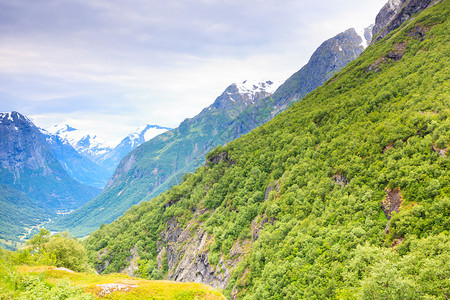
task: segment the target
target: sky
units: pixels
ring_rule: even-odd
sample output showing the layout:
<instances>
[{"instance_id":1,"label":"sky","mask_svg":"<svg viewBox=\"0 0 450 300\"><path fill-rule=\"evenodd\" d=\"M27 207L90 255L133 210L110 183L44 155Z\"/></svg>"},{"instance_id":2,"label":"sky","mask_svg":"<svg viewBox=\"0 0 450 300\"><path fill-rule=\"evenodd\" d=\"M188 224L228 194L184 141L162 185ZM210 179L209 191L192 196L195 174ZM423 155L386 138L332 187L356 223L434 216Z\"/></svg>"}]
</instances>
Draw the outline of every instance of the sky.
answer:
<instances>
[{"instance_id":1,"label":"sky","mask_svg":"<svg viewBox=\"0 0 450 300\"><path fill-rule=\"evenodd\" d=\"M363 28L375 22L376 14L388 0L157 0L0 0L0 111L5 112L14 110L26 115L39 127L47 128L55 124L68 123L73 127L93 133L109 143L124 137L142 124L154 124L175 128L186 118L192 117L211 104L231 83L266 80L283 81L306 64L314 50L324 41L349 28Z\"/></svg>"}]
</instances>

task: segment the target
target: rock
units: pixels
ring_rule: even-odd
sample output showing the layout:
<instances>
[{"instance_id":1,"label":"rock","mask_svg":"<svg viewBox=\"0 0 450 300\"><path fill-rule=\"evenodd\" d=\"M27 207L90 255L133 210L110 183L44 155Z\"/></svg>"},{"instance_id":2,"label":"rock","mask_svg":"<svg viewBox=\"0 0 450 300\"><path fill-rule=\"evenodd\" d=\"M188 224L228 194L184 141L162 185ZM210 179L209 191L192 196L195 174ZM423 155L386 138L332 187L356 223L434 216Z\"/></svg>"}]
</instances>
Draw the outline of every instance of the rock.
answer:
<instances>
[{"instance_id":1,"label":"rock","mask_svg":"<svg viewBox=\"0 0 450 300\"><path fill-rule=\"evenodd\" d=\"M339 184L342 186L340 187L345 187L348 183L346 176L342 174L337 174L332 177L333 184Z\"/></svg>"},{"instance_id":2,"label":"rock","mask_svg":"<svg viewBox=\"0 0 450 300\"><path fill-rule=\"evenodd\" d=\"M135 284L115 283L109 283L107 284L100 284L96 285L96 287L98 291L96 292L97 296L103 297L113 292L118 291L127 292L131 290L132 288L136 288L139 286Z\"/></svg>"},{"instance_id":3,"label":"rock","mask_svg":"<svg viewBox=\"0 0 450 300\"><path fill-rule=\"evenodd\" d=\"M59 268L55 268L55 270L59 270L71 273L75 273L75 271L62 267L57 267Z\"/></svg>"},{"instance_id":4,"label":"rock","mask_svg":"<svg viewBox=\"0 0 450 300\"><path fill-rule=\"evenodd\" d=\"M235 163L236 162L232 161L227 152L222 152L220 153L215 155L207 159L207 166L209 163L214 164L218 164L222 161L224 161L230 165Z\"/></svg>"},{"instance_id":5,"label":"rock","mask_svg":"<svg viewBox=\"0 0 450 300\"><path fill-rule=\"evenodd\" d=\"M137 245L135 245L130 251L131 256L127 257L126 261L130 262L129 266L122 270L122 273L126 274L130 276L134 276L136 271L138 270L138 261L139 257Z\"/></svg>"},{"instance_id":6,"label":"rock","mask_svg":"<svg viewBox=\"0 0 450 300\"><path fill-rule=\"evenodd\" d=\"M374 37L372 44L382 39L394 30L398 28L413 15L440 1L426 0L389 0L387 4L381 9L376 18L375 25L372 34Z\"/></svg>"},{"instance_id":7,"label":"rock","mask_svg":"<svg viewBox=\"0 0 450 300\"><path fill-rule=\"evenodd\" d=\"M168 221L166 229L160 234L161 242L157 244L158 250L158 267L162 269L162 259L165 254L167 261L168 273L165 279L183 282L194 282L206 284L216 288L224 289L227 285L231 277L231 270L236 267L242 258L250 241L244 242L237 242L233 246L227 259L221 256L216 266L209 263L209 246L215 239L200 227L195 230L192 229L198 227L194 220L182 229L174 218Z\"/></svg>"}]
</instances>

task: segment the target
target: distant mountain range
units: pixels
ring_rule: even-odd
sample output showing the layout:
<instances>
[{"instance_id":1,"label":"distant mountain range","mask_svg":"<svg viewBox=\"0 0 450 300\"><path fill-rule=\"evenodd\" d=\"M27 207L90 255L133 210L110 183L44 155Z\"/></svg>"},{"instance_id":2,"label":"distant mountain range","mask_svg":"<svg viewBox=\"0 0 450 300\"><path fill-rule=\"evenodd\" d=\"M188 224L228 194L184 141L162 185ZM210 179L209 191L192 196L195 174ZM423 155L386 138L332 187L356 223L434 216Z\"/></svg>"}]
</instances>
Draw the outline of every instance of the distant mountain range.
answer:
<instances>
[{"instance_id":1,"label":"distant mountain range","mask_svg":"<svg viewBox=\"0 0 450 300\"><path fill-rule=\"evenodd\" d=\"M17 112L0 113L0 245L12 249L24 242L23 238L32 233L45 222L55 218L58 213L66 213L79 207L99 194L106 184L112 173L98 161L107 161L111 164L117 164L119 159L140 144L160 133L170 129L152 125L145 125L129 135L118 145L113 149L107 146L95 136L84 133L68 125L54 126L48 131L37 127L25 116Z\"/></svg>"},{"instance_id":2,"label":"distant mountain range","mask_svg":"<svg viewBox=\"0 0 450 300\"><path fill-rule=\"evenodd\" d=\"M122 158L141 144L148 141L156 136L172 129L173 128L164 127L156 125L151 125L148 124L141 126L122 140L119 144L96 160L97 163L106 169L107 169L110 175L114 172L117 166Z\"/></svg>"},{"instance_id":3,"label":"distant mountain range","mask_svg":"<svg viewBox=\"0 0 450 300\"><path fill-rule=\"evenodd\" d=\"M172 129L155 125L145 125L141 126L122 140L119 144L114 147L108 146L105 142L95 135L90 134L75 128L67 124L61 125L55 125L47 129L41 129L47 140L53 146L52 149L55 155L69 174L75 179L82 183L103 189L120 161L124 156L141 144L162 133Z\"/></svg>"},{"instance_id":4,"label":"distant mountain range","mask_svg":"<svg viewBox=\"0 0 450 300\"><path fill-rule=\"evenodd\" d=\"M0 241L4 244L12 246L9 242L13 241L18 242L18 234L25 234L26 229L37 225L49 217L55 216L57 212L69 211L79 207L100 193L100 189L81 184L70 176L60 163L54 152L62 155L69 153L78 159L77 164L85 163L81 158L76 156L76 152L65 149L62 145L57 145L58 150L53 149L54 144L48 142L46 136L26 117L17 112L0 113L0 183L1 187L0 200L2 207L0 211Z\"/></svg>"},{"instance_id":5,"label":"distant mountain range","mask_svg":"<svg viewBox=\"0 0 450 300\"><path fill-rule=\"evenodd\" d=\"M72 127L66 124L62 125L55 125L47 129L48 132L53 134L59 137L64 141L70 144L77 152L90 159L91 161L96 162L113 149L106 145L104 141L103 141L95 135L90 134Z\"/></svg>"},{"instance_id":6,"label":"distant mountain range","mask_svg":"<svg viewBox=\"0 0 450 300\"><path fill-rule=\"evenodd\" d=\"M62 218L54 224L49 224L49 228L56 230L68 230L79 236L85 235L104 223L110 223L122 214L133 205L145 200L149 200L180 182L185 174L193 171L204 163L206 154L219 145L223 145L263 124L319 86L361 54L371 37L369 28L360 36L354 29L350 29L326 41L316 50L307 64L280 86L270 81L265 81L256 83L246 82L230 85L213 103L194 118L183 121L178 128L160 135L137 148L123 158L102 194L78 210Z\"/></svg>"}]
</instances>

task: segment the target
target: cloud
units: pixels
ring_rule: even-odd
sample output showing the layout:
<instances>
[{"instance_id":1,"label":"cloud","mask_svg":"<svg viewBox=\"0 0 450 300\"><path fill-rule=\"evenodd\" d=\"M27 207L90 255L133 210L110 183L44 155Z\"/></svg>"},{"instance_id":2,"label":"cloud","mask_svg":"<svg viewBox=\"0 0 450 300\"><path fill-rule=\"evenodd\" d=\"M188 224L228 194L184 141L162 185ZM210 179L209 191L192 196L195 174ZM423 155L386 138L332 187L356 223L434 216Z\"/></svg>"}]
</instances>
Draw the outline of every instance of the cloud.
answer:
<instances>
[{"instance_id":1,"label":"cloud","mask_svg":"<svg viewBox=\"0 0 450 300\"><path fill-rule=\"evenodd\" d=\"M211 103L229 84L247 79L264 79L281 80L287 78L301 67L321 42L350 27L369 25L386 0L333 0L329 1L269 0L171 0L167 1L145 0L54 0L14 1L0 0L0 105L2 109L10 107L33 116L43 124L51 123L51 119L77 118L97 128L99 134L112 134L88 118L121 126L125 128L147 122L176 127L184 118L193 116Z\"/></svg>"}]
</instances>

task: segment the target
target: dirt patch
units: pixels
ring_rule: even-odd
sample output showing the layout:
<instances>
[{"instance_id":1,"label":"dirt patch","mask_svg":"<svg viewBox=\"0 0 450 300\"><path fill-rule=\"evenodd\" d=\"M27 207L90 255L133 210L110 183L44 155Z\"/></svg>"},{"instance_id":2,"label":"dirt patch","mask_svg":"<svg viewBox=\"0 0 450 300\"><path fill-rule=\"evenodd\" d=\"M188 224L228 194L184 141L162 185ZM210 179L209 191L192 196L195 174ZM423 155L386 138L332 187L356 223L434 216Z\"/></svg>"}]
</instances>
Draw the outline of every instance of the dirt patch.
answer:
<instances>
[{"instance_id":1,"label":"dirt patch","mask_svg":"<svg viewBox=\"0 0 450 300\"><path fill-rule=\"evenodd\" d=\"M403 200L401 197L400 188L396 188L392 190L386 190L387 194L385 199L383 199L381 203L381 207L387 218L389 220L391 219L391 215L394 211L398 213Z\"/></svg>"},{"instance_id":2,"label":"dirt patch","mask_svg":"<svg viewBox=\"0 0 450 300\"><path fill-rule=\"evenodd\" d=\"M439 148L435 145L432 146L432 151L435 152L437 152L440 156L444 156L447 155L447 149L441 149Z\"/></svg>"}]
</instances>

